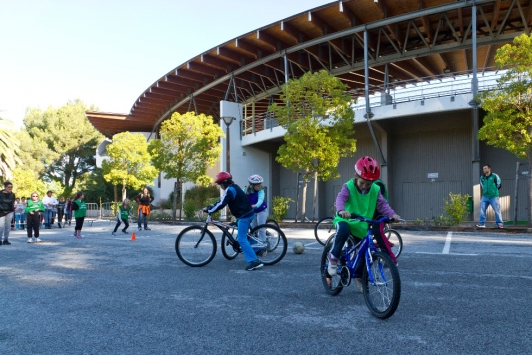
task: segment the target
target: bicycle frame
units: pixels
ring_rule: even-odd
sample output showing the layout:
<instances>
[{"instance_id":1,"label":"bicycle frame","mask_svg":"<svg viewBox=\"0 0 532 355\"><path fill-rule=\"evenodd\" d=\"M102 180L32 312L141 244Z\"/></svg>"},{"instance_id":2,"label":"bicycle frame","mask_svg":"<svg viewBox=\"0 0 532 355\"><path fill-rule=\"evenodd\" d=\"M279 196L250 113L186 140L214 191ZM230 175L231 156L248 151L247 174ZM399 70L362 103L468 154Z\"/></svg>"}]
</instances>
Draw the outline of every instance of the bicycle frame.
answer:
<instances>
[{"instance_id":1,"label":"bicycle frame","mask_svg":"<svg viewBox=\"0 0 532 355\"><path fill-rule=\"evenodd\" d=\"M214 219L209 213L207 215L205 222L201 230L202 235L196 244L195 249L202 240L205 234L205 230L208 229L208 225L213 225L217 227L226 235L230 242L233 247L237 242L233 236L234 231L238 227L229 223L225 223ZM228 231L231 230L231 233Z\"/></svg>"},{"instance_id":2,"label":"bicycle frame","mask_svg":"<svg viewBox=\"0 0 532 355\"><path fill-rule=\"evenodd\" d=\"M362 260L365 260L365 264L368 274L369 280L372 285L375 285L375 279L370 266L373 260L372 256L372 252L378 252L373 243L373 233L372 228L368 228L367 235L361 241L351 248L347 247L345 255L341 257L346 259L346 266L350 275L349 279L363 276L361 275L355 275L355 270L359 267ZM383 217L375 221L369 220L361 216L357 216L356 219L372 224L374 222L380 222L389 221L388 217ZM381 277L386 283L386 279L383 271L381 268Z\"/></svg>"}]
</instances>

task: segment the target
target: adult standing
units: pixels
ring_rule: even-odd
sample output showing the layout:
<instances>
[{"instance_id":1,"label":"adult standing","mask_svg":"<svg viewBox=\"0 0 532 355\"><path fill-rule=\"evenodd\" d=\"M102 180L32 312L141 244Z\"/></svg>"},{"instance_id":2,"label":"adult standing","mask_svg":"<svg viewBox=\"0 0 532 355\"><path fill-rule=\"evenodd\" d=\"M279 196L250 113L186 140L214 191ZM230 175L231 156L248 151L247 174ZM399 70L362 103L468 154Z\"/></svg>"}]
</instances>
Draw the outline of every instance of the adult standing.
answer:
<instances>
[{"instance_id":1,"label":"adult standing","mask_svg":"<svg viewBox=\"0 0 532 355\"><path fill-rule=\"evenodd\" d=\"M57 199L53 196L51 195L54 193L50 190L48 191L47 192L47 196L42 199L42 203L43 203L45 207L44 220L45 227L46 229L50 229L52 228L53 220L53 213L58 203Z\"/></svg>"},{"instance_id":2,"label":"adult standing","mask_svg":"<svg viewBox=\"0 0 532 355\"><path fill-rule=\"evenodd\" d=\"M63 219L65 206L66 202L64 197L60 197L59 201L57 205L57 217L58 227L61 228L62 228Z\"/></svg>"},{"instance_id":3,"label":"adult standing","mask_svg":"<svg viewBox=\"0 0 532 355\"><path fill-rule=\"evenodd\" d=\"M30 201L29 199L25 210L27 214L27 236L28 238L27 243L33 243L33 235L36 242L41 242L41 239L39 237L39 230L41 215L45 210L44 204L39 200L39 196L37 192L32 192Z\"/></svg>"},{"instance_id":4,"label":"adult standing","mask_svg":"<svg viewBox=\"0 0 532 355\"><path fill-rule=\"evenodd\" d=\"M480 177L480 184L482 192L482 196L480 204L480 216L479 223L475 227L485 228L486 212L489 204L493 208L498 228L503 229L503 221L500 209L499 196L499 190L501 187L501 180L499 176L492 172L490 165L486 164L483 167L483 173L485 174Z\"/></svg>"},{"instance_id":5,"label":"adult standing","mask_svg":"<svg viewBox=\"0 0 532 355\"><path fill-rule=\"evenodd\" d=\"M139 231L143 230L141 225L143 221L144 230L152 230L147 226L148 222L148 218L150 214L151 208L150 206L154 199L154 197L150 195L148 188L144 186L143 190L135 199L138 204L138 227Z\"/></svg>"},{"instance_id":6,"label":"adult standing","mask_svg":"<svg viewBox=\"0 0 532 355\"><path fill-rule=\"evenodd\" d=\"M0 193L0 245L9 245L11 244L8 239L11 226L11 220L13 219L15 206L15 194L12 192L13 186L12 182L6 181L4 184L4 189Z\"/></svg>"}]
</instances>

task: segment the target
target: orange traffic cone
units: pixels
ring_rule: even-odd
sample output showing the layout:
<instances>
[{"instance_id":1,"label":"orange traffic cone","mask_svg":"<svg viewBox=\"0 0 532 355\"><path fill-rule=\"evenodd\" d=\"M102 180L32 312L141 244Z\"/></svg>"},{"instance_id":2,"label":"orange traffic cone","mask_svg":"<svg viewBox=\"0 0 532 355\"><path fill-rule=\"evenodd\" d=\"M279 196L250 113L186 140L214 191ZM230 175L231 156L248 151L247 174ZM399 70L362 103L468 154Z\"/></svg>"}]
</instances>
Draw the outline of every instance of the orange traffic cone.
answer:
<instances>
[{"instance_id":1,"label":"orange traffic cone","mask_svg":"<svg viewBox=\"0 0 532 355\"><path fill-rule=\"evenodd\" d=\"M132 232L131 239L131 241L136 241L136 237L134 232Z\"/></svg>"}]
</instances>

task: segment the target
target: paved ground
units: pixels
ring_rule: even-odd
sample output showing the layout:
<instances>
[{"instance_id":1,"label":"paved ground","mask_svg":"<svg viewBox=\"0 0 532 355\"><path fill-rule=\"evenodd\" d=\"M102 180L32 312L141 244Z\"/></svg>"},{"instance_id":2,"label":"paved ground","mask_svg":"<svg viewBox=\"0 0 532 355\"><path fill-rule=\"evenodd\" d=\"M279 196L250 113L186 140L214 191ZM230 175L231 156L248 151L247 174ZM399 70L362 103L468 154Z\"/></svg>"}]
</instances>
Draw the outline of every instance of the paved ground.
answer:
<instances>
[{"instance_id":1,"label":"paved ground","mask_svg":"<svg viewBox=\"0 0 532 355\"><path fill-rule=\"evenodd\" d=\"M530 327L530 295L532 291L532 236L528 234L506 234L481 232L401 231L405 244L399 263L402 285L402 296L397 312L386 322L375 318L367 310L362 296L351 286L335 297L326 294L320 281L319 264L322 248L314 242L311 230L285 228L290 247L297 239L307 245L305 252L297 256L290 250L279 264L251 272L244 271L245 263L241 256L232 261L225 260L220 251L208 266L193 269L180 262L174 251L175 236L185 226L151 225L152 231L136 232L137 241L131 241L129 236L111 236L112 225L101 221L84 228L85 240L72 237L72 229L42 230L43 243L27 245L24 231L11 232L11 246L0 246L0 354L344 354L528 354L532 346Z\"/></svg>"}]
</instances>

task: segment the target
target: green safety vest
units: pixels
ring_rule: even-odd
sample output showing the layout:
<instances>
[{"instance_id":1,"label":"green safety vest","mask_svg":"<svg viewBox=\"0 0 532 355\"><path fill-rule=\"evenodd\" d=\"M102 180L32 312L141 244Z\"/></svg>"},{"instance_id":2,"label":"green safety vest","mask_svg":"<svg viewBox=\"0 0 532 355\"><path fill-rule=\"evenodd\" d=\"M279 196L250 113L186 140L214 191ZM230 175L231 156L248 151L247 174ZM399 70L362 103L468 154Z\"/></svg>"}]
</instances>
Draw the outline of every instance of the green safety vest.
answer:
<instances>
[{"instance_id":1,"label":"green safety vest","mask_svg":"<svg viewBox=\"0 0 532 355\"><path fill-rule=\"evenodd\" d=\"M355 184L354 179L352 179L346 183L350 193L349 198L345 205L345 210L354 213L361 215L368 219L372 218L376 208L378 196L380 189L378 185L374 184L372 185L368 194L361 194ZM334 227L340 221L344 221L348 223L352 234L359 238L363 238L367 235L368 223L357 220L347 220L337 215L333 221Z\"/></svg>"}]
</instances>

